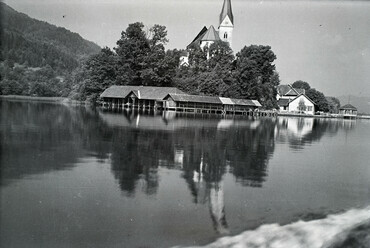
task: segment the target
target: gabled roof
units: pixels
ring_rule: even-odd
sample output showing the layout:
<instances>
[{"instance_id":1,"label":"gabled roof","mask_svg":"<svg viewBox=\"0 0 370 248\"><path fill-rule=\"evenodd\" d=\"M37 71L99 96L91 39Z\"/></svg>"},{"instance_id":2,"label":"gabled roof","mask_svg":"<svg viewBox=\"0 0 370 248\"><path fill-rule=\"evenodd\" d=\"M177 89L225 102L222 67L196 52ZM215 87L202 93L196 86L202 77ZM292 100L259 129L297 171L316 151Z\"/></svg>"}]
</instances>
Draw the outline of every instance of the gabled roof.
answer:
<instances>
[{"instance_id":1,"label":"gabled roof","mask_svg":"<svg viewBox=\"0 0 370 248\"><path fill-rule=\"evenodd\" d=\"M290 103L294 101L301 96L303 96L307 99L313 104L316 105L316 103L312 101L309 97L304 94L301 94L299 95L293 99L288 103Z\"/></svg>"},{"instance_id":2,"label":"gabled roof","mask_svg":"<svg viewBox=\"0 0 370 248\"><path fill-rule=\"evenodd\" d=\"M183 94L183 92L178 89L174 87L162 87L140 86L120 86L114 85L105 90L100 96L102 98L125 98L126 96L132 92L140 99L155 100L161 100L167 95L171 93L178 94Z\"/></svg>"},{"instance_id":3,"label":"gabled roof","mask_svg":"<svg viewBox=\"0 0 370 248\"><path fill-rule=\"evenodd\" d=\"M309 100L312 104L316 105L311 99L304 94L299 94L298 96L293 99L280 98L277 103L279 107L285 107L289 105L290 103L294 101L298 98L303 95L305 98Z\"/></svg>"},{"instance_id":4,"label":"gabled roof","mask_svg":"<svg viewBox=\"0 0 370 248\"><path fill-rule=\"evenodd\" d=\"M356 110L357 112L357 108L350 104L347 104L339 108L341 110Z\"/></svg>"},{"instance_id":5,"label":"gabled roof","mask_svg":"<svg viewBox=\"0 0 370 248\"><path fill-rule=\"evenodd\" d=\"M207 31L201 39L201 41L216 41L220 40L220 38L217 32L213 26L211 25Z\"/></svg>"},{"instance_id":6,"label":"gabled roof","mask_svg":"<svg viewBox=\"0 0 370 248\"><path fill-rule=\"evenodd\" d=\"M224 1L221 13L220 14L220 21L219 23L221 24L223 20L224 20L226 16L229 16L231 23L234 24L234 18L232 13L231 0L224 0Z\"/></svg>"},{"instance_id":7,"label":"gabled roof","mask_svg":"<svg viewBox=\"0 0 370 248\"><path fill-rule=\"evenodd\" d=\"M289 85L280 85L277 87L277 91L280 96L298 96L302 94L305 94L305 89L295 88L288 84Z\"/></svg>"}]
</instances>

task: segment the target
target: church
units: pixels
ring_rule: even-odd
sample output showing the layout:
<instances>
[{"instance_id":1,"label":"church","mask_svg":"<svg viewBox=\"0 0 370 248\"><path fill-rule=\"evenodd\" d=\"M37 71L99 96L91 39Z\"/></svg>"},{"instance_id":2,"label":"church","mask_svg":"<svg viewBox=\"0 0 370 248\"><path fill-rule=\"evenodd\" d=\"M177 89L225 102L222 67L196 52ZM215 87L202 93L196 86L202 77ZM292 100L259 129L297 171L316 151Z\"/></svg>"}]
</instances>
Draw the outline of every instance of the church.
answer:
<instances>
[{"instance_id":1,"label":"church","mask_svg":"<svg viewBox=\"0 0 370 248\"><path fill-rule=\"evenodd\" d=\"M234 24L234 19L231 4L231 0L224 0L221 12L219 17L219 21L218 32L212 24L209 28L204 27L187 47L188 50L193 44L199 45L203 49L204 47L208 47L213 43L217 41L222 41L227 42L232 49L232 43ZM180 59L180 65L188 65L188 53L186 52Z\"/></svg>"}]
</instances>

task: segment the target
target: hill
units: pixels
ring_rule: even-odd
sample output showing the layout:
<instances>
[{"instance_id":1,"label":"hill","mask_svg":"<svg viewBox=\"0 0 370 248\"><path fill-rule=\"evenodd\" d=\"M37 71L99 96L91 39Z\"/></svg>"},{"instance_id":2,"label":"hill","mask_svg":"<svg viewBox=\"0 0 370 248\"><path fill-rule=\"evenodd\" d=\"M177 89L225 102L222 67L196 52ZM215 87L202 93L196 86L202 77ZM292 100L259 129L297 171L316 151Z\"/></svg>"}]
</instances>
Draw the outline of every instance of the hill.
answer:
<instances>
[{"instance_id":1,"label":"hill","mask_svg":"<svg viewBox=\"0 0 370 248\"><path fill-rule=\"evenodd\" d=\"M4 3L0 3L1 25L1 46L0 65L1 73L0 94L44 95L53 96L58 96L62 94L64 89L55 89L55 87L62 88L62 84L66 76L72 72L78 66L80 61L86 57L98 53L101 49L98 45L84 39L78 34L61 27L56 26L45 22L34 19L13 9Z\"/></svg>"}]
</instances>

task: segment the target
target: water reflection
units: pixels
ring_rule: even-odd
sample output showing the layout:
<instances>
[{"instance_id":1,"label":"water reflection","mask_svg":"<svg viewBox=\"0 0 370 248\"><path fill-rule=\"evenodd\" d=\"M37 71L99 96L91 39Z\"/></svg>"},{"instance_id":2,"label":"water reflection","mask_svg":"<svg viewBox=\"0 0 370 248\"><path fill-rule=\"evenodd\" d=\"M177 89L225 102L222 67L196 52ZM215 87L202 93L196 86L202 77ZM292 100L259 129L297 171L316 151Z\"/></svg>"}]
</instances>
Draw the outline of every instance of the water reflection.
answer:
<instances>
[{"instance_id":1,"label":"water reflection","mask_svg":"<svg viewBox=\"0 0 370 248\"><path fill-rule=\"evenodd\" d=\"M173 113L153 113L146 115L133 112L104 112L82 107L69 107L61 105L34 103L0 101L1 107L0 117L1 147L1 180L2 186L30 175L49 173L55 171L72 169L83 157L94 157L98 161L109 161L110 170L121 191L128 197L135 197L139 189L147 195L156 195L160 184L166 184L161 179L160 169L165 168L182 172L180 180L186 182L193 204L207 205L215 232L226 235L229 231L225 201L225 176L232 175L238 184L248 187L260 188L268 178L268 165L278 143L288 144L292 150L299 151L314 142L318 141L325 135L335 136L340 129L348 132L357 126L355 121L302 118L223 119L206 116L180 116Z\"/></svg>"},{"instance_id":2,"label":"water reflection","mask_svg":"<svg viewBox=\"0 0 370 248\"><path fill-rule=\"evenodd\" d=\"M356 121L352 120L317 118L304 118L294 117L292 118L279 118L278 123L276 127L275 134L277 142L282 143L288 143L292 150L302 150L305 146L309 145L313 142L318 142L325 135L331 136L336 135L339 129L344 129L345 131L349 131L355 128L356 124Z\"/></svg>"}]
</instances>

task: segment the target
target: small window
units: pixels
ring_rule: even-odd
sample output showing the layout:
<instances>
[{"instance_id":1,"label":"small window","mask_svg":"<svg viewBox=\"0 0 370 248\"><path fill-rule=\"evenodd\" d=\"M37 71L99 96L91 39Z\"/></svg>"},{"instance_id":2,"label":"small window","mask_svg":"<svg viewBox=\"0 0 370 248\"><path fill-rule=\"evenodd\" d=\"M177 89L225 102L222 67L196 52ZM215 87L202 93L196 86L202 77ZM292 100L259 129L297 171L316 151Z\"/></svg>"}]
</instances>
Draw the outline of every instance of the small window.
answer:
<instances>
[{"instance_id":1,"label":"small window","mask_svg":"<svg viewBox=\"0 0 370 248\"><path fill-rule=\"evenodd\" d=\"M228 38L228 35L226 31L224 34L224 38Z\"/></svg>"}]
</instances>

